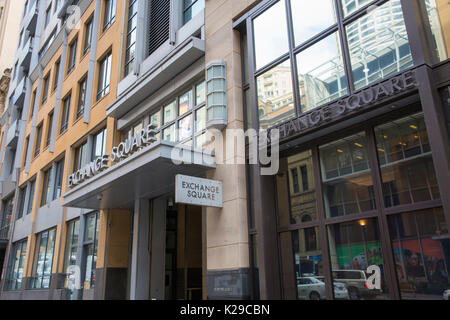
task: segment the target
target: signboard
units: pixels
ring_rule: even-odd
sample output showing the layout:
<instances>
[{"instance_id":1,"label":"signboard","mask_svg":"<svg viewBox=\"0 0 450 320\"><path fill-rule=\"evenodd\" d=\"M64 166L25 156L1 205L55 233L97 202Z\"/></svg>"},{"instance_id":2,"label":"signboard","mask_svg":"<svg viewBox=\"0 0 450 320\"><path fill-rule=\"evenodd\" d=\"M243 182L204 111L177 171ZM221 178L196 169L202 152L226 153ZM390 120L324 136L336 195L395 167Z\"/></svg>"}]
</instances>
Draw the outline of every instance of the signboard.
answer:
<instances>
[{"instance_id":1,"label":"signboard","mask_svg":"<svg viewBox=\"0 0 450 320\"><path fill-rule=\"evenodd\" d=\"M218 181L177 174L175 178L175 202L179 203L203 206L212 207L217 207L222 208L222 182Z\"/></svg>"}]
</instances>

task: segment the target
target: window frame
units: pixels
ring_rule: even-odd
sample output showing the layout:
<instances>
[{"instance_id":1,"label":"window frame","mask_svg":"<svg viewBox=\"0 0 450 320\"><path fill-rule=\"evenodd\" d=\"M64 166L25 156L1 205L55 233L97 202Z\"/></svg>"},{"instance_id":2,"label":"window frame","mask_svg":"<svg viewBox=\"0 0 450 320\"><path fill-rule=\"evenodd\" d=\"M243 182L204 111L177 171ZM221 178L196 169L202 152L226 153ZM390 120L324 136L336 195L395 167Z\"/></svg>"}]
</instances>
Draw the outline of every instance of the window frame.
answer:
<instances>
[{"instance_id":1,"label":"window frame","mask_svg":"<svg viewBox=\"0 0 450 320\"><path fill-rule=\"evenodd\" d=\"M110 90L111 82L112 57L112 51L110 50L99 60L98 65L98 73L97 90L96 101L99 101L109 94ZM106 79L108 79L108 83L106 85Z\"/></svg>"}]
</instances>

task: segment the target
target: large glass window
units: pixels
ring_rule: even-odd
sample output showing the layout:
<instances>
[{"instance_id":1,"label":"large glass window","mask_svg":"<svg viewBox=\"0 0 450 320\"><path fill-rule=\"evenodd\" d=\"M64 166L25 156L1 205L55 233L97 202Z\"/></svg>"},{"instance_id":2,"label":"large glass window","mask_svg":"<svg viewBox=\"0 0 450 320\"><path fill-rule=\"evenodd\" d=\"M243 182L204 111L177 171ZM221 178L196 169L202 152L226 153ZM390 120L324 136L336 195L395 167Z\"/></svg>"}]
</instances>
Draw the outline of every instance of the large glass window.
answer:
<instances>
[{"instance_id":1,"label":"large glass window","mask_svg":"<svg viewBox=\"0 0 450 320\"><path fill-rule=\"evenodd\" d=\"M124 76L126 76L132 72L133 72L136 49L137 19L137 8L138 4L137 0L129 0L128 13L128 21L126 41L125 58L125 65Z\"/></svg>"},{"instance_id":2,"label":"large glass window","mask_svg":"<svg viewBox=\"0 0 450 320\"><path fill-rule=\"evenodd\" d=\"M333 217L365 212L376 209L375 199L370 167L367 151L367 144L364 132L328 144L320 147L320 158L324 203L327 217Z\"/></svg>"},{"instance_id":3,"label":"large glass window","mask_svg":"<svg viewBox=\"0 0 450 320\"><path fill-rule=\"evenodd\" d=\"M397 275L402 299L408 299L427 300L432 299L441 300L443 296L443 292L450 288L449 273L450 275L450 236L442 208L425 210L412 213L405 213L389 217L389 225L393 251L395 260Z\"/></svg>"},{"instance_id":4,"label":"large glass window","mask_svg":"<svg viewBox=\"0 0 450 320\"><path fill-rule=\"evenodd\" d=\"M278 1L276 4L256 18L253 22L256 69L259 69L279 57L288 52L289 47L288 42L288 35L286 17L285 1Z\"/></svg>"},{"instance_id":5,"label":"large glass window","mask_svg":"<svg viewBox=\"0 0 450 320\"><path fill-rule=\"evenodd\" d=\"M334 283L344 285L348 293L348 298L353 300L364 299L383 299L387 298L387 288L384 276L384 264L381 247L379 230L376 219L364 219L355 221L332 225L328 225L329 241L329 245L332 273ZM379 268L380 272L380 288L375 287L371 288L367 286L367 281L370 275L366 274L366 271L369 266L374 266ZM335 298L339 298L337 297L335 291Z\"/></svg>"},{"instance_id":6,"label":"large glass window","mask_svg":"<svg viewBox=\"0 0 450 320\"><path fill-rule=\"evenodd\" d=\"M347 86L342 53L340 49L338 32L335 32L329 36L296 55L297 60L298 78L302 112L305 112L347 94Z\"/></svg>"},{"instance_id":7,"label":"large glass window","mask_svg":"<svg viewBox=\"0 0 450 320\"><path fill-rule=\"evenodd\" d=\"M95 287L96 273L97 251L98 242L99 220L100 216L99 212L88 215L86 218L86 222L84 238L84 251L86 264L85 265L85 270L84 289L89 289Z\"/></svg>"},{"instance_id":8,"label":"large glass window","mask_svg":"<svg viewBox=\"0 0 450 320\"><path fill-rule=\"evenodd\" d=\"M407 117L384 124L375 128L376 142L380 168L382 177L384 202L386 207L390 207L398 205L414 203L428 200L439 199L440 195L433 163L430 146L422 112Z\"/></svg>"},{"instance_id":9,"label":"large glass window","mask_svg":"<svg viewBox=\"0 0 450 320\"><path fill-rule=\"evenodd\" d=\"M63 272L67 274L67 269L69 266L76 265L77 256L78 250L78 242L80 225L80 221L78 218L67 223L67 231L65 251L64 264L64 268ZM65 279L65 286L67 289L68 283L68 273Z\"/></svg>"},{"instance_id":10,"label":"large glass window","mask_svg":"<svg viewBox=\"0 0 450 320\"><path fill-rule=\"evenodd\" d=\"M14 243L12 246L9 264L8 268L7 275L5 282L5 290L22 290L22 281L24 273L24 267L26 255L27 245L27 239L24 240Z\"/></svg>"},{"instance_id":11,"label":"large glass window","mask_svg":"<svg viewBox=\"0 0 450 320\"><path fill-rule=\"evenodd\" d=\"M291 0L291 7L295 42L296 46L302 43L336 23L336 13L334 5L334 0L310 1L306 1Z\"/></svg>"},{"instance_id":12,"label":"large glass window","mask_svg":"<svg viewBox=\"0 0 450 320\"><path fill-rule=\"evenodd\" d=\"M385 78L406 68L412 66L412 58L402 12L400 0L391 0L382 5L367 12L367 14L346 26L347 40L350 53L355 89L361 88L381 79Z\"/></svg>"},{"instance_id":13,"label":"large glass window","mask_svg":"<svg viewBox=\"0 0 450 320\"><path fill-rule=\"evenodd\" d=\"M308 150L280 160L280 171L284 174L276 176L277 186L278 222L280 226L287 226L291 224L300 224L317 220L317 206L315 185L314 178L314 171L311 151Z\"/></svg>"},{"instance_id":14,"label":"large glass window","mask_svg":"<svg viewBox=\"0 0 450 320\"><path fill-rule=\"evenodd\" d=\"M33 268L33 275L31 279L31 289L45 289L49 288L50 284L54 250L55 239L56 235L56 228L43 232L37 235L35 256Z\"/></svg>"},{"instance_id":15,"label":"large glass window","mask_svg":"<svg viewBox=\"0 0 450 320\"><path fill-rule=\"evenodd\" d=\"M293 95L293 88L292 84L290 60L287 60L258 76L256 80L257 86L259 124L262 129L272 127L296 116Z\"/></svg>"},{"instance_id":16,"label":"large glass window","mask_svg":"<svg viewBox=\"0 0 450 320\"><path fill-rule=\"evenodd\" d=\"M318 227L302 229L291 232L284 232L280 234L281 264L281 272L284 291L284 299L317 300L326 299L326 291L323 272L324 270L322 253L319 241ZM346 295L347 289L335 286L334 288L336 295Z\"/></svg>"},{"instance_id":17,"label":"large glass window","mask_svg":"<svg viewBox=\"0 0 450 320\"><path fill-rule=\"evenodd\" d=\"M375 1L373 0L340 0L341 2L344 13L345 18L346 17L356 11L360 9L364 6L369 4L369 3Z\"/></svg>"}]
</instances>

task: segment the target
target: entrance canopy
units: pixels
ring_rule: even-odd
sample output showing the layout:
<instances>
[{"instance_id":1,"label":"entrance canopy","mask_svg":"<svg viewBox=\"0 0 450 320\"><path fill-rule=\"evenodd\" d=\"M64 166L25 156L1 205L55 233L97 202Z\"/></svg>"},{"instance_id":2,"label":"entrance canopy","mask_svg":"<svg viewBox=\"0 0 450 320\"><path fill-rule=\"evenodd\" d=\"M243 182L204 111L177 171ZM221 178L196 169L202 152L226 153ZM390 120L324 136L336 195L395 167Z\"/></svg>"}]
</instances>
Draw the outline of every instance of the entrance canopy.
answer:
<instances>
[{"instance_id":1,"label":"entrance canopy","mask_svg":"<svg viewBox=\"0 0 450 320\"><path fill-rule=\"evenodd\" d=\"M208 155L203 155L201 150L188 147L182 149L176 148L174 144L165 141L155 143L135 153L129 157L108 168L104 171L88 179L64 194L63 206L92 209L127 208L133 207L135 198L153 198L174 190L175 180L175 175L180 174L203 177L206 170L215 168L214 156ZM190 163L175 164L172 160L172 150L181 158Z\"/></svg>"}]
</instances>

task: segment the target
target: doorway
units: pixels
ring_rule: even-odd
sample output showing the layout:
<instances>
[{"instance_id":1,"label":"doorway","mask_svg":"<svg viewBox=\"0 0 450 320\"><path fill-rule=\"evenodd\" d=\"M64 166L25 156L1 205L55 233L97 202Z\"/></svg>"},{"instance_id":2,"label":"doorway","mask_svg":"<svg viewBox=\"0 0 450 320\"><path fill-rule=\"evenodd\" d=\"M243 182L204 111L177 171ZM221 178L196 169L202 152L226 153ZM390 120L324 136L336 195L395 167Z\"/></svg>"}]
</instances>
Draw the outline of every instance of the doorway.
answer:
<instances>
[{"instance_id":1,"label":"doorway","mask_svg":"<svg viewBox=\"0 0 450 320\"><path fill-rule=\"evenodd\" d=\"M166 210L165 271L165 276L164 283L165 289L164 298L167 300L201 300L203 295L202 274L202 208L197 206L183 205L179 205Z\"/></svg>"}]
</instances>

